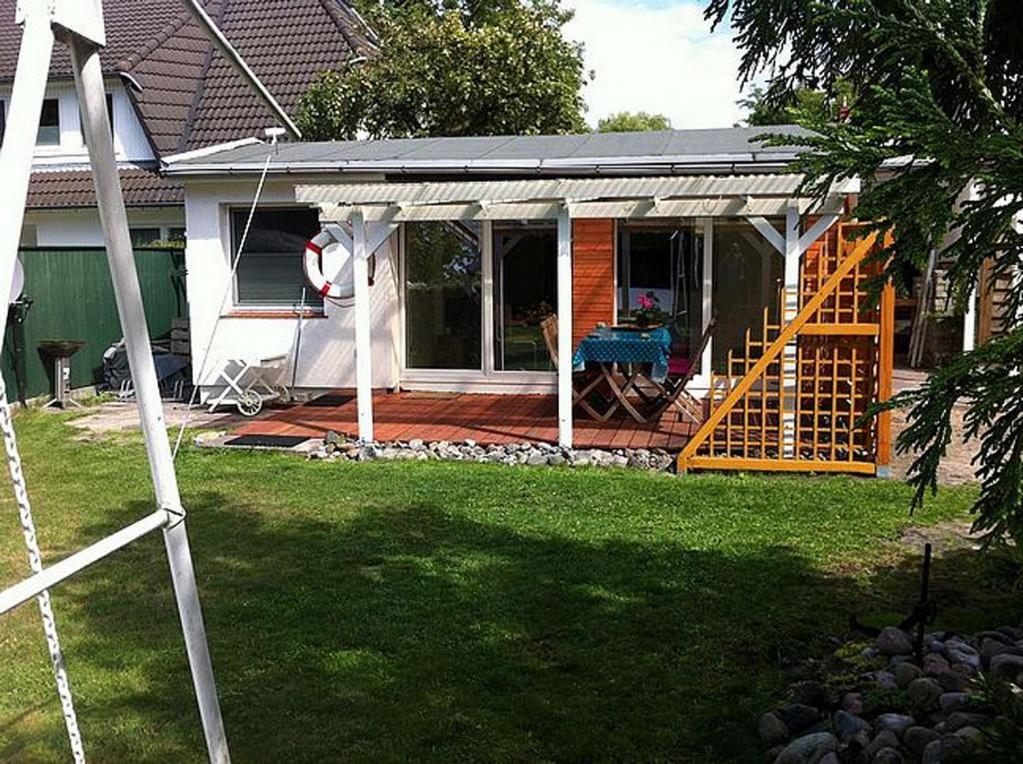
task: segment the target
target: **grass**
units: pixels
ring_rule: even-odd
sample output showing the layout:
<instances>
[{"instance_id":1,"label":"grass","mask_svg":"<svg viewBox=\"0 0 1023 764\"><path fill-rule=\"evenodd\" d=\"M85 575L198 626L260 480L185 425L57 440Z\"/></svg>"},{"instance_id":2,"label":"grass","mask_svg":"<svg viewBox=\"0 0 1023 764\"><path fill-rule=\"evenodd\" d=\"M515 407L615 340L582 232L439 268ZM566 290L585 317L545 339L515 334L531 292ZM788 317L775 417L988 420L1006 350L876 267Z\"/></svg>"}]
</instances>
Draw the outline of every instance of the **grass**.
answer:
<instances>
[{"instance_id":1,"label":"grass","mask_svg":"<svg viewBox=\"0 0 1023 764\"><path fill-rule=\"evenodd\" d=\"M946 523L963 517L972 489L947 490L913 521L907 515L908 490L893 482L842 478L656 475L411 462L359 464L307 462L285 454L187 450L178 465L226 725L236 761L411 760L748 760L756 755L754 720L783 690L787 667L805 650L823 652L828 634L842 634L850 610L879 619L907 607L914 594L918 553L897 540L906 525ZM88 751L94 761L202 761L202 740L159 538L152 536L56 589L54 598ZM16 420L43 550L52 561L144 514L152 506L146 463L137 437L82 441L59 415L27 413ZM28 605L3 618L0 630L0 760L63 761L68 755L36 609ZM935 563L936 586L946 624L966 628L1021 616L1014 594L982 582L983 568L971 554L948 554ZM5 490L0 515L0 585L9 585L27 570L13 503Z\"/></svg>"}]
</instances>

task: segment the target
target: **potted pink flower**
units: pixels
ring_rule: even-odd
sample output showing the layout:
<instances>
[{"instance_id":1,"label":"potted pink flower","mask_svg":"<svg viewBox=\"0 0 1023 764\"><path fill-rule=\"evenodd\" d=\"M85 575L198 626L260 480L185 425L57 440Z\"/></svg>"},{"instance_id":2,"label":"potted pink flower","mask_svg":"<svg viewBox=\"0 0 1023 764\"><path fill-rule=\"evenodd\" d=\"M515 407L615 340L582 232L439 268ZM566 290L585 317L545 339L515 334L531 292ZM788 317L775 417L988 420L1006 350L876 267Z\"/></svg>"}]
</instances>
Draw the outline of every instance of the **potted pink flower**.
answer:
<instances>
[{"instance_id":1,"label":"potted pink flower","mask_svg":"<svg viewBox=\"0 0 1023 764\"><path fill-rule=\"evenodd\" d=\"M663 322L665 313L659 308L660 300L653 291L649 291L637 298L637 307L633 309L632 314L634 320L637 326L644 327L649 327L654 326Z\"/></svg>"}]
</instances>

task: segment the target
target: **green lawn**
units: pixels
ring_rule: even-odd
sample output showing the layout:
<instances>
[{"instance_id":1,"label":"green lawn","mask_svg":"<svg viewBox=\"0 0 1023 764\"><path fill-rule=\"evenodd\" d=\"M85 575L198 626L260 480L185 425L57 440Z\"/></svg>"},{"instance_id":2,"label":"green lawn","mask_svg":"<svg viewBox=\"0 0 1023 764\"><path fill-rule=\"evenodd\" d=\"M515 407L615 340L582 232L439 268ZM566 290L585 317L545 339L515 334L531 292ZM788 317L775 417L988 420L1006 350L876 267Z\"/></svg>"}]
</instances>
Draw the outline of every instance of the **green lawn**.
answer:
<instances>
[{"instance_id":1,"label":"green lawn","mask_svg":"<svg viewBox=\"0 0 1023 764\"><path fill-rule=\"evenodd\" d=\"M841 634L850 609L878 617L902 608L912 599L918 558L897 539L907 523L908 491L896 483L844 478L655 475L409 462L354 465L303 461L290 455L187 450L179 458L179 470L227 728L236 761L413 760L749 760L757 749L753 721L784 685L786 667L803 646L824 652L827 634ZM200 761L202 741L159 539L152 536L60 587L54 598L88 749L93 761ZM151 505L147 467L137 438L84 441L56 415L30 413L16 419L42 545L51 561L144 514ZM26 605L0 624L0 760L66 761L67 752L36 609ZM1011 591L985 587L965 593L979 565L966 554L949 554L935 565L945 622L966 628L1021 613ZM5 487L0 515L0 584L9 585L27 569L15 511ZM931 524L961 517L971 498L970 489L949 490L912 522Z\"/></svg>"}]
</instances>

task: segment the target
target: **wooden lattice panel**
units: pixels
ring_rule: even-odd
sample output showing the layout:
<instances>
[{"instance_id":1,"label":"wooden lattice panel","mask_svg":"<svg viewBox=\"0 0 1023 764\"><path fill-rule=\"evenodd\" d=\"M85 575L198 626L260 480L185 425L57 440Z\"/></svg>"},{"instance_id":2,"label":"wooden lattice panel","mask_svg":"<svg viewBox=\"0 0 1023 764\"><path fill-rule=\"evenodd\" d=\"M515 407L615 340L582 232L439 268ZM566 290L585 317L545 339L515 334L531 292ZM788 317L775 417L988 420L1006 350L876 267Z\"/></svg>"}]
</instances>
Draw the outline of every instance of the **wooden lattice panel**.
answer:
<instances>
[{"instance_id":1,"label":"wooden lattice panel","mask_svg":"<svg viewBox=\"0 0 1023 764\"><path fill-rule=\"evenodd\" d=\"M882 382L882 311L870 303L869 287L880 267L869 259L874 239L861 241L849 225L833 229L808 249L801 264L799 314L789 327L772 324L765 308L760 326L748 328L742 353L729 352L725 373L712 374L708 420L680 456L680 466L781 470L799 469L874 473L887 423L866 416L869 406L889 390ZM786 303L784 291L778 298L782 309ZM794 364L783 361L787 352Z\"/></svg>"}]
</instances>

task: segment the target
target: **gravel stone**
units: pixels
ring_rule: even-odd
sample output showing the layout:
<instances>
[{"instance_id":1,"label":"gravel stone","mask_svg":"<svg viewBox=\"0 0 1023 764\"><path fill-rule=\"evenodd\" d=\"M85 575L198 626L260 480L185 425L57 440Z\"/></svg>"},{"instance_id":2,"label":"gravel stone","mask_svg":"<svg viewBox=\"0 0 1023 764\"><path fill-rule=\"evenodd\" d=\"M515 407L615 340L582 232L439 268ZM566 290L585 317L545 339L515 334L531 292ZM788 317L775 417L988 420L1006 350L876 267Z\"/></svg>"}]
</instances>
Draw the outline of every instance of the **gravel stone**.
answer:
<instances>
[{"instance_id":1,"label":"gravel stone","mask_svg":"<svg viewBox=\"0 0 1023 764\"><path fill-rule=\"evenodd\" d=\"M824 757L838 750L838 742L834 735L826 732L818 732L795 739L785 747L775 761L775 764L819 764Z\"/></svg>"},{"instance_id":2,"label":"gravel stone","mask_svg":"<svg viewBox=\"0 0 1023 764\"><path fill-rule=\"evenodd\" d=\"M891 731L897 735L901 735L904 731L915 724L915 720L912 716L896 713L885 713L878 716L875 720L875 726L883 730L887 730Z\"/></svg>"},{"instance_id":3,"label":"gravel stone","mask_svg":"<svg viewBox=\"0 0 1023 764\"><path fill-rule=\"evenodd\" d=\"M895 627L885 627L875 641L875 647L880 654L888 656L901 655L912 653L912 644L907 634L903 631Z\"/></svg>"},{"instance_id":4,"label":"gravel stone","mask_svg":"<svg viewBox=\"0 0 1023 764\"><path fill-rule=\"evenodd\" d=\"M865 732L869 734L871 730L871 726L866 720L845 711L839 710L833 715L832 722L835 731L840 741L845 742L859 734Z\"/></svg>"},{"instance_id":5,"label":"gravel stone","mask_svg":"<svg viewBox=\"0 0 1023 764\"><path fill-rule=\"evenodd\" d=\"M932 741L941 739L941 734L929 728L920 726L913 726L906 730L903 736L903 742L910 752L919 757Z\"/></svg>"},{"instance_id":6,"label":"gravel stone","mask_svg":"<svg viewBox=\"0 0 1023 764\"><path fill-rule=\"evenodd\" d=\"M759 719L757 725L757 730L761 740L764 745L769 747L783 742L788 740L790 736L789 729L774 712L769 712L762 715Z\"/></svg>"},{"instance_id":7,"label":"gravel stone","mask_svg":"<svg viewBox=\"0 0 1023 764\"><path fill-rule=\"evenodd\" d=\"M796 735L804 731L820 720L820 714L817 708L803 704L793 703L778 709L776 713L780 720L785 724L791 735Z\"/></svg>"},{"instance_id":8,"label":"gravel stone","mask_svg":"<svg viewBox=\"0 0 1023 764\"><path fill-rule=\"evenodd\" d=\"M896 665L893 672L897 683L899 687L905 689L915 680L921 677L923 672L920 668L911 662L904 661Z\"/></svg>"},{"instance_id":9,"label":"gravel stone","mask_svg":"<svg viewBox=\"0 0 1023 764\"><path fill-rule=\"evenodd\" d=\"M914 709L925 712L936 710L939 706L939 700L943 693L942 686L934 679L922 677L911 682L907 689L907 694Z\"/></svg>"}]
</instances>

